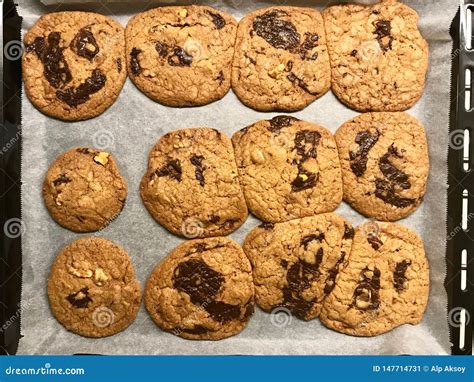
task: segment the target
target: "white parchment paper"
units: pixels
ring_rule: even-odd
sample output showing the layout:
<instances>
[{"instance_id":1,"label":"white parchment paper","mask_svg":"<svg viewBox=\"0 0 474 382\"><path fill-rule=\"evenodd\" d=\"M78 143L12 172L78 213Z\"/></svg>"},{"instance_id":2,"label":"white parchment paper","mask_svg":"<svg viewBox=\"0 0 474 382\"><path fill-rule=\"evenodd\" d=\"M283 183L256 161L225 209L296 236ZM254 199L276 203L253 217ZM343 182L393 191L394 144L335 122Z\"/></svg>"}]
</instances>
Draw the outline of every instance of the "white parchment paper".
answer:
<instances>
[{"instance_id":1,"label":"white parchment paper","mask_svg":"<svg viewBox=\"0 0 474 382\"><path fill-rule=\"evenodd\" d=\"M446 313L447 301L443 284L445 274L446 212L448 121L451 41L448 30L457 8L455 0L405 0L421 14L420 27L430 46L430 65L424 97L408 112L424 122L428 137L431 166L429 184L424 203L413 215L401 222L419 233L424 240L431 271L431 289L429 303L422 324L415 326L405 325L386 334L371 338L356 338L337 333L323 327L318 320L303 322L295 318L278 325L271 321L270 315L257 309L247 328L241 334L219 342L189 341L161 331L149 318L143 305L135 322L125 331L109 338L87 339L68 332L53 318L48 305L46 290L49 268L61 247L81 236L58 226L49 216L41 196L42 181L51 161L65 150L75 146L101 147L113 153L129 186L129 195L123 212L110 226L95 235L110 239L122 245L131 255L137 274L143 285L154 266L182 240L170 234L152 219L141 202L138 189L140 180L146 168L148 152L162 134L180 128L206 126L216 128L230 135L241 128L258 120L272 118L276 113L259 113L243 106L232 92L220 101L203 107L181 109L164 107L152 101L135 88L129 79L115 104L100 117L84 122L68 123L48 118L39 112L23 96L23 135L22 186L23 218L26 230L23 237L23 258L22 337L19 354L61 354L84 353L119 354L445 354L449 352L448 331ZM48 6L34 0L19 0L19 12L24 19L23 30L28 30L42 14L59 10L88 10L107 14L125 25L132 15L161 3L147 1L90 3L83 1L43 0ZM325 126L334 132L342 123L357 114L338 102L331 92L294 116ZM205 3L231 13L238 19L251 10L268 5L297 5L324 8L330 1L265 1L229 0L225 1L209 1ZM247 233L260 222L250 216L243 227L230 236L241 244ZM356 225L365 220L344 203L337 211Z\"/></svg>"}]
</instances>

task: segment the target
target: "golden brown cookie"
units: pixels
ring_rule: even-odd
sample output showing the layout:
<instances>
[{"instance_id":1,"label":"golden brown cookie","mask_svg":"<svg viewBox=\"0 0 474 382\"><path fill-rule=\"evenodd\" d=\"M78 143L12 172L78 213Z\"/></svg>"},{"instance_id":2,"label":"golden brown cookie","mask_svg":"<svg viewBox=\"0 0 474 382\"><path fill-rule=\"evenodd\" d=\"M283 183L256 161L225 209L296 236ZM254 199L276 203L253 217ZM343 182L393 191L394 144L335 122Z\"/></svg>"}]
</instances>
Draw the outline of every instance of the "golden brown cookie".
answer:
<instances>
[{"instance_id":1,"label":"golden brown cookie","mask_svg":"<svg viewBox=\"0 0 474 382\"><path fill-rule=\"evenodd\" d=\"M47 208L52 218L60 225L75 232L91 232L99 230L105 227L119 215L123 208L127 197L127 184L121 175L114 159L109 153L89 148L73 148L62 154L51 165L46 175L43 185L43 197Z\"/></svg>"},{"instance_id":2,"label":"golden brown cookie","mask_svg":"<svg viewBox=\"0 0 474 382\"><path fill-rule=\"evenodd\" d=\"M232 73L232 86L235 93L245 105L260 111L293 111L302 109L328 91L330 87L330 67L322 16L317 10L297 7L278 6L258 10L247 15L239 22Z\"/></svg>"},{"instance_id":3,"label":"golden brown cookie","mask_svg":"<svg viewBox=\"0 0 474 382\"><path fill-rule=\"evenodd\" d=\"M425 193L429 169L429 161L427 143L424 128L418 120L403 112L394 113L369 113L360 115L343 124L338 130L335 135L341 161L344 190L344 199L358 211L366 216L385 221L393 221L406 217L416 209L421 203Z\"/></svg>"},{"instance_id":4,"label":"golden brown cookie","mask_svg":"<svg viewBox=\"0 0 474 382\"><path fill-rule=\"evenodd\" d=\"M145 305L154 322L162 329L184 338L203 340L219 340L236 334L245 328L254 310L254 289L250 263L238 244L226 238L218 237L188 241L180 245L167 257L155 267L147 283L144 295Z\"/></svg>"},{"instance_id":5,"label":"golden brown cookie","mask_svg":"<svg viewBox=\"0 0 474 382\"><path fill-rule=\"evenodd\" d=\"M51 309L55 317L67 330L86 337L103 337L113 335L127 328L135 319L141 303L141 288L135 274L131 259L121 247L108 240L97 237L82 237L63 248L53 263L48 282L48 295Z\"/></svg>"},{"instance_id":6,"label":"golden brown cookie","mask_svg":"<svg viewBox=\"0 0 474 382\"><path fill-rule=\"evenodd\" d=\"M310 320L318 317L325 297L334 289L336 276L346 262L350 252L354 230L343 218L335 214L329 213L275 224L265 223L251 231L245 240L244 251L252 263L254 280L256 291L256 303L267 312L280 307L286 308L295 316L304 320Z\"/></svg>"},{"instance_id":7,"label":"golden brown cookie","mask_svg":"<svg viewBox=\"0 0 474 382\"><path fill-rule=\"evenodd\" d=\"M150 213L158 222L174 234L189 238L205 237L226 235L234 231L243 224L248 214L243 194L239 183L232 145L229 138L217 130L209 128L193 128L179 130L165 134L150 152L147 172L142 179L140 189L143 202Z\"/></svg>"},{"instance_id":8,"label":"golden brown cookie","mask_svg":"<svg viewBox=\"0 0 474 382\"><path fill-rule=\"evenodd\" d=\"M418 324L421 320L428 301L429 291L429 267L422 242L418 235L407 228L393 223L383 223L370 221L357 228L354 238L352 249L347 266L340 271L336 279L336 286L324 302L320 318L323 325L340 332L356 336L374 336L391 330L403 324Z\"/></svg>"},{"instance_id":9,"label":"golden brown cookie","mask_svg":"<svg viewBox=\"0 0 474 382\"><path fill-rule=\"evenodd\" d=\"M335 141L331 133L323 127L288 116L277 116L270 120L263 120L241 130L232 136L241 185L250 211L261 220L269 222L280 222L335 210L342 200L342 191L341 170Z\"/></svg>"},{"instance_id":10,"label":"golden brown cookie","mask_svg":"<svg viewBox=\"0 0 474 382\"><path fill-rule=\"evenodd\" d=\"M205 6L192 5L188 6L178 6L160 7L138 14L129 21L126 32L127 59L129 76L138 88L153 100L169 106L195 106L207 104L223 97L230 88L230 75L237 24L233 17L216 9Z\"/></svg>"},{"instance_id":11,"label":"golden brown cookie","mask_svg":"<svg viewBox=\"0 0 474 382\"><path fill-rule=\"evenodd\" d=\"M92 118L99 115L112 105L118 96L126 79L125 47L124 28L117 22L105 16L96 13L67 11L47 14L41 17L24 37L25 51L22 63L26 94L32 103L45 114L67 121L76 121Z\"/></svg>"},{"instance_id":12,"label":"golden brown cookie","mask_svg":"<svg viewBox=\"0 0 474 382\"><path fill-rule=\"evenodd\" d=\"M348 4L330 7L323 12L328 48L332 70L332 90L340 100L348 106L359 111L403 111L415 104L423 92L428 64L428 45L421 35L417 27L418 15L414 10L395 0L387 0L371 6Z\"/></svg>"}]
</instances>

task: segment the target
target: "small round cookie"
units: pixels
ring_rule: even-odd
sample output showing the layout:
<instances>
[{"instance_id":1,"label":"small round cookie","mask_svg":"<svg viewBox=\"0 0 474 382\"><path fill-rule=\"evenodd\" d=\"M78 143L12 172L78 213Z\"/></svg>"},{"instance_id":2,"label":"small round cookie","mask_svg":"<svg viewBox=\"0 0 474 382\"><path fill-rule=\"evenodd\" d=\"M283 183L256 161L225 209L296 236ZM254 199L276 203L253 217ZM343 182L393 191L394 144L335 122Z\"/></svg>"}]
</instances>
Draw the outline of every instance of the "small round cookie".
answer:
<instances>
[{"instance_id":1,"label":"small round cookie","mask_svg":"<svg viewBox=\"0 0 474 382\"><path fill-rule=\"evenodd\" d=\"M371 6L348 4L329 7L323 13L332 72L332 89L335 94L344 104L358 111L403 111L414 105L422 95L428 66L428 45L421 35L417 27L418 15L414 10L395 0L388 0Z\"/></svg>"},{"instance_id":2,"label":"small round cookie","mask_svg":"<svg viewBox=\"0 0 474 382\"><path fill-rule=\"evenodd\" d=\"M106 239L97 237L82 237L63 248L53 263L48 281L48 295L51 309L55 317L67 330L86 337L103 337L113 335L127 328L136 318L141 302L141 288L136 276L130 257L121 247Z\"/></svg>"},{"instance_id":3,"label":"small round cookie","mask_svg":"<svg viewBox=\"0 0 474 382\"><path fill-rule=\"evenodd\" d=\"M372 336L387 332L403 324L418 324L421 320L428 301L429 291L429 267L422 242L418 235L407 228L397 224L368 221L356 229L351 252L348 263L339 273L336 279L336 287L328 296L324 302L320 317L321 322L326 326L339 332L356 336Z\"/></svg>"},{"instance_id":4,"label":"small round cookie","mask_svg":"<svg viewBox=\"0 0 474 382\"><path fill-rule=\"evenodd\" d=\"M171 6L152 9L134 16L129 22L126 29L126 41L128 72L130 77L137 87L150 98L165 105L179 107L204 105L222 98L230 90L230 77L237 23L233 17L223 12L207 6L189 5L191 6Z\"/></svg>"},{"instance_id":5,"label":"small round cookie","mask_svg":"<svg viewBox=\"0 0 474 382\"><path fill-rule=\"evenodd\" d=\"M207 128L192 128L173 131L162 136L149 155L148 169L141 181L140 190L142 199L146 207L155 220L174 234L192 239L200 237L223 236L235 231L246 220L248 213L243 193L240 187L231 140L215 129Z\"/></svg>"},{"instance_id":6,"label":"small round cookie","mask_svg":"<svg viewBox=\"0 0 474 382\"><path fill-rule=\"evenodd\" d=\"M322 16L319 11L309 8L278 6L258 10L247 15L239 22L232 71L232 87L239 99L246 105L259 111L294 111L302 109L327 92L330 87L330 65Z\"/></svg>"},{"instance_id":7,"label":"small round cookie","mask_svg":"<svg viewBox=\"0 0 474 382\"><path fill-rule=\"evenodd\" d=\"M73 148L59 156L50 167L46 175L43 185L43 196L47 209L54 220L62 226L75 232L92 232L102 229L117 217L123 209L127 195L127 186L124 179L120 174L114 159L109 153L89 148Z\"/></svg>"},{"instance_id":8,"label":"small round cookie","mask_svg":"<svg viewBox=\"0 0 474 382\"><path fill-rule=\"evenodd\" d=\"M337 130L335 137L341 162L344 193L344 199L361 214L384 221L393 221L406 217L416 209L421 203L425 194L429 168L429 160L426 137L424 129L420 122L406 113L398 112L394 113L369 113L360 115L345 123Z\"/></svg>"},{"instance_id":9,"label":"small round cookie","mask_svg":"<svg viewBox=\"0 0 474 382\"><path fill-rule=\"evenodd\" d=\"M319 316L323 300L334 288L337 275L344 266L350 252L354 230L344 219L335 214L329 213L275 224L265 223L251 231L246 238L244 245L244 251L252 263L254 281L256 292L256 303L267 312L284 307L299 319L310 320Z\"/></svg>"},{"instance_id":10,"label":"small round cookie","mask_svg":"<svg viewBox=\"0 0 474 382\"><path fill-rule=\"evenodd\" d=\"M95 117L102 113L115 102L126 80L125 46L124 29L119 23L105 16L96 13L68 11L47 14L41 17L24 37L25 51L22 63L26 94L35 107L47 115L68 121L78 121Z\"/></svg>"},{"instance_id":11,"label":"small round cookie","mask_svg":"<svg viewBox=\"0 0 474 382\"><path fill-rule=\"evenodd\" d=\"M280 222L326 212L334 211L342 200L342 191L341 170L335 141L331 132L320 126L288 116L277 116L270 120L260 121L235 133L232 138L240 179L248 206L251 212L260 219L267 222Z\"/></svg>"},{"instance_id":12,"label":"small round cookie","mask_svg":"<svg viewBox=\"0 0 474 382\"><path fill-rule=\"evenodd\" d=\"M237 334L245 328L254 310L254 288L250 263L238 244L228 238L217 237L188 241L178 246L162 261L154 269L147 282L144 294L145 307L155 323L162 329L183 338L199 340L219 340Z\"/></svg>"}]
</instances>

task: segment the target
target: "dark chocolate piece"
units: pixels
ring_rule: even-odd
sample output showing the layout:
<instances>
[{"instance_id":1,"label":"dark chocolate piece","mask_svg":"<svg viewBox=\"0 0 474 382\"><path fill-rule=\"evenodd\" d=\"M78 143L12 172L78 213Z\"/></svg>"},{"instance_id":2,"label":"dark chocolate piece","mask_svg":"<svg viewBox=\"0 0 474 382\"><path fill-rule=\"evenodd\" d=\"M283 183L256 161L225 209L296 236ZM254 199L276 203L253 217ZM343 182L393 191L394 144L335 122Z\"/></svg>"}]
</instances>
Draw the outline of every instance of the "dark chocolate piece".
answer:
<instances>
[{"instance_id":1,"label":"dark chocolate piece","mask_svg":"<svg viewBox=\"0 0 474 382\"><path fill-rule=\"evenodd\" d=\"M202 163L204 159L205 158L201 155L193 155L190 159L191 162L195 168L195 177L198 181L201 187L205 187L205 183L204 172L205 168Z\"/></svg>"},{"instance_id":2,"label":"dark chocolate piece","mask_svg":"<svg viewBox=\"0 0 474 382\"><path fill-rule=\"evenodd\" d=\"M77 55L85 58L92 61L97 54L98 54L100 50L96 40L93 34L89 28L85 27L80 29L71 42L70 47Z\"/></svg>"},{"instance_id":3,"label":"dark chocolate piece","mask_svg":"<svg viewBox=\"0 0 474 382\"><path fill-rule=\"evenodd\" d=\"M66 298L71 304L73 306L76 308L87 308L89 304L89 303L93 302L89 295L89 291L88 287L81 288L78 292L69 294ZM84 296L79 297L77 296L82 295Z\"/></svg>"},{"instance_id":4,"label":"dark chocolate piece","mask_svg":"<svg viewBox=\"0 0 474 382\"><path fill-rule=\"evenodd\" d=\"M91 95L101 90L105 85L107 79L105 75L98 69L94 69L91 76L86 79L85 82L81 84L76 88L71 87L64 90L58 89L56 92L57 97L71 107L75 107L88 101Z\"/></svg>"},{"instance_id":5,"label":"dark chocolate piece","mask_svg":"<svg viewBox=\"0 0 474 382\"><path fill-rule=\"evenodd\" d=\"M278 49L291 50L297 48L300 42L300 36L294 24L279 17L283 16L288 14L286 12L279 10L274 10L267 12L260 16L257 16L253 22L253 29L257 35L261 37L272 46Z\"/></svg>"},{"instance_id":6,"label":"dark chocolate piece","mask_svg":"<svg viewBox=\"0 0 474 382\"><path fill-rule=\"evenodd\" d=\"M179 160L180 159L172 159L174 160L169 160L165 165L155 172L155 176L162 177L167 176L180 182L182 178L182 171L181 164Z\"/></svg>"},{"instance_id":7,"label":"dark chocolate piece","mask_svg":"<svg viewBox=\"0 0 474 382\"><path fill-rule=\"evenodd\" d=\"M359 132L356 136L355 141L359 146L358 152L349 151L350 165L351 169L354 174L358 177L362 176L365 172L367 168L368 154L377 142L379 138L380 134L377 129L373 135L367 130Z\"/></svg>"},{"instance_id":8,"label":"dark chocolate piece","mask_svg":"<svg viewBox=\"0 0 474 382\"><path fill-rule=\"evenodd\" d=\"M131 70L133 75L139 75L142 71L138 56L141 54L142 50L137 48L133 48L130 54L131 58L130 59L130 64Z\"/></svg>"}]
</instances>

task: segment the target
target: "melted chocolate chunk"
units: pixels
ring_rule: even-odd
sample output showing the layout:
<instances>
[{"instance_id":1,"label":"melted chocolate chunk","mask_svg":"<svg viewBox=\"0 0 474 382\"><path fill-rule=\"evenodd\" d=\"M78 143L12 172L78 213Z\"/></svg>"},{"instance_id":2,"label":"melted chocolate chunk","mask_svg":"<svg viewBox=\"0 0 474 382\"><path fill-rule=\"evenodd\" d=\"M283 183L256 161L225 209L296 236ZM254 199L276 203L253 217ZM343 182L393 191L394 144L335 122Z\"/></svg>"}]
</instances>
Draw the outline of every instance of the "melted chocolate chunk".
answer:
<instances>
[{"instance_id":1,"label":"melted chocolate chunk","mask_svg":"<svg viewBox=\"0 0 474 382\"><path fill-rule=\"evenodd\" d=\"M207 304L215 298L224 282L225 282L224 277L221 273L215 271L207 265L203 260L192 259L187 261L179 263L174 272L173 279L174 288L180 291L187 293L190 297L192 304L199 305Z\"/></svg>"},{"instance_id":2,"label":"melted chocolate chunk","mask_svg":"<svg viewBox=\"0 0 474 382\"><path fill-rule=\"evenodd\" d=\"M369 233L367 236L367 240L374 249L377 250L383 245L383 243L378 236L374 233Z\"/></svg>"},{"instance_id":3,"label":"melted chocolate chunk","mask_svg":"<svg viewBox=\"0 0 474 382\"><path fill-rule=\"evenodd\" d=\"M92 152L87 148L79 148L75 150L78 152L84 154L91 154Z\"/></svg>"},{"instance_id":4,"label":"melted chocolate chunk","mask_svg":"<svg viewBox=\"0 0 474 382\"><path fill-rule=\"evenodd\" d=\"M133 48L130 54L130 64L131 70L133 75L139 75L142 71L138 56L139 56L142 51L142 50L137 48Z\"/></svg>"},{"instance_id":5,"label":"melted chocolate chunk","mask_svg":"<svg viewBox=\"0 0 474 382\"><path fill-rule=\"evenodd\" d=\"M237 319L239 319L241 314L241 307L238 305L233 305L229 304L219 301L210 301L209 303L204 305L205 310L210 314L213 319L217 321L222 323Z\"/></svg>"},{"instance_id":6,"label":"melted chocolate chunk","mask_svg":"<svg viewBox=\"0 0 474 382\"><path fill-rule=\"evenodd\" d=\"M256 17L253 22L253 30L268 43L277 49L292 50L298 47L300 40L300 36L294 24L279 17L283 16L288 14L286 12L279 10L273 10Z\"/></svg>"},{"instance_id":7,"label":"melted chocolate chunk","mask_svg":"<svg viewBox=\"0 0 474 382\"><path fill-rule=\"evenodd\" d=\"M288 261L283 259L280 261L280 265L284 268L286 269L288 265Z\"/></svg>"},{"instance_id":8,"label":"melted chocolate chunk","mask_svg":"<svg viewBox=\"0 0 474 382\"><path fill-rule=\"evenodd\" d=\"M77 88L73 88L73 87L63 90L58 89L56 92L57 97L71 107L75 107L88 101L91 95L101 90L105 85L107 77L98 69L94 69L91 76L86 79L84 83L80 84Z\"/></svg>"},{"instance_id":9,"label":"melted chocolate chunk","mask_svg":"<svg viewBox=\"0 0 474 382\"><path fill-rule=\"evenodd\" d=\"M92 61L97 54L98 54L100 50L95 38L93 34L88 27L79 30L71 42L70 47L77 55L85 58Z\"/></svg>"},{"instance_id":10,"label":"melted chocolate chunk","mask_svg":"<svg viewBox=\"0 0 474 382\"><path fill-rule=\"evenodd\" d=\"M353 239L354 237L355 232L353 228L354 227L348 226L346 223L344 226L344 232L343 239Z\"/></svg>"},{"instance_id":11,"label":"melted chocolate chunk","mask_svg":"<svg viewBox=\"0 0 474 382\"><path fill-rule=\"evenodd\" d=\"M225 20L220 14L208 11L206 12L211 16L213 24L214 24L215 28L216 29L220 29L224 28L226 24Z\"/></svg>"},{"instance_id":12,"label":"melted chocolate chunk","mask_svg":"<svg viewBox=\"0 0 474 382\"><path fill-rule=\"evenodd\" d=\"M315 256L315 264L308 263L302 260L299 260L288 269L286 278L287 280L287 287L283 288L283 296L284 300L282 305L288 308L297 317L301 319L306 319L306 316L312 308L315 300L307 301L302 296L302 292L307 289L310 288L313 282L319 279L320 275L319 268L323 258L323 249L320 247Z\"/></svg>"},{"instance_id":13,"label":"melted chocolate chunk","mask_svg":"<svg viewBox=\"0 0 474 382\"><path fill-rule=\"evenodd\" d=\"M201 325L196 325L192 328L184 328L178 327L172 330L174 332L180 333L184 333L198 335L205 334L209 332L211 330Z\"/></svg>"},{"instance_id":14,"label":"melted chocolate chunk","mask_svg":"<svg viewBox=\"0 0 474 382\"><path fill-rule=\"evenodd\" d=\"M265 229L266 230L272 230L274 227L274 223L271 223L266 222L262 223L257 227Z\"/></svg>"},{"instance_id":15,"label":"melted chocolate chunk","mask_svg":"<svg viewBox=\"0 0 474 382\"><path fill-rule=\"evenodd\" d=\"M246 307L245 310L245 312L242 321L248 321L248 320L253 314L255 310L255 308L253 302L249 302Z\"/></svg>"},{"instance_id":16,"label":"melted chocolate chunk","mask_svg":"<svg viewBox=\"0 0 474 382\"><path fill-rule=\"evenodd\" d=\"M377 37L377 40L379 44L381 49L385 52L392 49L392 43L394 39L391 33L391 22L387 20L382 20L375 23L375 33Z\"/></svg>"},{"instance_id":17,"label":"melted chocolate chunk","mask_svg":"<svg viewBox=\"0 0 474 382\"><path fill-rule=\"evenodd\" d=\"M307 159L311 158L315 159L317 156L317 147L319 144L321 136L318 131L307 130L303 130L296 133L294 141L297 154L301 157L301 162L305 162Z\"/></svg>"},{"instance_id":18,"label":"melted chocolate chunk","mask_svg":"<svg viewBox=\"0 0 474 382\"><path fill-rule=\"evenodd\" d=\"M376 197L382 200L386 203L390 204L398 208L405 208L414 204L415 204L416 200L411 198L406 198L398 196L395 189L394 184L386 181L382 179L376 179L375 184L376 188L375 193Z\"/></svg>"},{"instance_id":19,"label":"melted chocolate chunk","mask_svg":"<svg viewBox=\"0 0 474 382\"><path fill-rule=\"evenodd\" d=\"M201 155L193 155L190 159L191 162L195 168L195 177L198 181L201 187L205 187L205 180L203 170L204 172L205 168L202 164L203 159L205 158Z\"/></svg>"},{"instance_id":20,"label":"melted chocolate chunk","mask_svg":"<svg viewBox=\"0 0 474 382\"><path fill-rule=\"evenodd\" d=\"M89 304L89 303L93 302L89 295L88 288L89 287L85 287L78 291L79 292L69 294L66 298L71 304L73 306L76 308L87 308Z\"/></svg>"},{"instance_id":21,"label":"melted chocolate chunk","mask_svg":"<svg viewBox=\"0 0 474 382\"><path fill-rule=\"evenodd\" d=\"M122 62L121 58L117 58L116 61L117 69L120 74L122 70Z\"/></svg>"},{"instance_id":22,"label":"melted chocolate chunk","mask_svg":"<svg viewBox=\"0 0 474 382\"><path fill-rule=\"evenodd\" d=\"M217 224L220 220L220 217L217 215L211 215L209 221L209 222L213 224Z\"/></svg>"},{"instance_id":23,"label":"melted chocolate chunk","mask_svg":"<svg viewBox=\"0 0 474 382\"><path fill-rule=\"evenodd\" d=\"M34 52L42 63L44 71L44 75L50 85L57 89L61 88L72 80L72 75L63 53L64 48L60 48L60 33L56 32L51 32L48 36L46 40L42 37L35 38L34 42L26 47L26 52Z\"/></svg>"},{"instance_id":24,"label":"melted chocolate chunk","mask_svg":"<svg viewBox=\"0 0 474 382\"><path fill-rule=\"evenodd\" d=\"M219 85L222 85L223 81L224 83L225 77L223 71L220 71L218 76L216 77L216 81L220 82L219 83Z\"/></svg>"},{"instance_id":25,"label":"melted chocolate chunk","mask_svg":"<svg viewBox=\"0 0 474 382\"><path fill-rule=\"evenodd\" d=\"M61 174L58 178L53 181L53 185L56 187L62 184L66 184L71 182L71 178L70 180L65 174Z\"/></svg>"},{"instance_id":26,"label":"melted chocolate chunk","mask_svg":"<svg viewBox=\"0 0 474 382\"><path fill-rule=\"evenodd\" d=\"M354 49L355 50L352 50L350 55L353 57L356 57L358 52L358 51Z\"/></svg>"},{"instance_id":27,"label":"melted chocolate chunk","mask_svg":"<svg viewBox=\"0 0 474 382\"><path fill-rule=\"evenodd\" d=\"M399 208L404 208L414 204L417 200L409 198L404 198L397 195L397 187L403 189L409 189L411 185L407 174L400 170L390 162L390 157L394 156L402 159L402 156L392 144L388 149L387 153L382 156L379 161L379 168L386 179L377 178L375 181L375 196L387 203Z\"/></svg>"},{"instance_id":28,"label":"melted chocolate chunk","mask_svg":"<svg viewBox=\"0 0 474 382\"><path fill-rule=\"evenodd\" d=\"M352 303L349 308L355 307L360 310L373 310L377 309L380 305L380 298L379 294L380 288L380 276L381 274L379 269L375 267L373 271L368 268L363 269L360 274L360 281L354 291Z\"/></svg>"},{"instance_id":29,"label":"melted chocolate chunk","mask_svg":"<svg viewBox=\"0 0 474 382\"><path fill-rule=\"evenodd\" d=\"M298 119L294 117L282 115L274 117L270 120L269 119L270 125L266 128L270 131L274 133L279 133L281 129L285 127L289 127L293 121L298 121Z\"/></svg>"},{"instance_id":30,"label":"melted chocolate chunk","mask_svg":"<svg viewBox=\"0 0 474 382\"><path fill-rule=\"evenodd\" d=\"M155 45L155 49L158 53L160 57L164 58L168 55L170 47L166 44L160 42L156 42Z\"/></svg>"},{"instance_id":31,"label":"melted chocolate chunk","mask_svg":"<svg viewBox=\"0 0 474 382\"><path fill-rule=\"evenodd\" d=\"M308 245L313 241L321 242L324 240L325 236L326 235L322 232L320 233L307 235L301 238L300 243L300 245L304 247L305 250L307 250Z\"/></svg>"},{"instance_id":32,"label":"melted chocolate chunk","mask_svg":"<svg viewBox=\"0 0 474 382\"><path fill-rule=\"evenodd\" d=\"M326 295L332 292L336 284L335 281L337 276L339 272L340 267L343 263L347 254L343 250L340 257L334 266L334 267L328 270L328 276L325 283L324 292Z\"/></svg>"},{"instance_id":33,"label":"melted chocolate chunk","mask_svg":"<svg viewBox=\"0 0 474 382\"><path fill-rule=\"evenodd\" d=\"M184 49L176 45L173 49L173 54L168 57L168 61L169 65L174 66L190 66L193 60L193 57L187 53Z\"/></svg>"},{"instance_id":34,"label":"melted chocolate chunk","mask_svg":"<svg viewBox=\"0 0 474 382\"><path fill-rule=\"evenodd\" d=\"M297 192L308 189L314 187L317 183L319 179L319 173L315 174L305 169L300 165L298 165L298 174L296 178L291 182L291 187L293 192Z\"/></svg>"},{"instance_id":35,"label":"melted chocolate chunk","mask_svg":"<svg viewBox=\"0 0 474 382\"><path fill-rule=\"evenodd\" d=\"M291 72L287 75L287 79L291 82L296 84L302 89L309 94L315 96L319 94L316 92L312 92L310 91L308 86L304 80L298 77L292 72Z\"/></svg>"},{"instance_id":36,"label":"melted chocolate chunk","mask_svg":"<svg viewBox=\"0 0 474 382\"><path fill-rule=\"evenodd\" d=\"M404 158L403 157L392 144L389 148L386 154L381 157L379 161L379 167L383 175L390 181L395 183L403 189L409 189L411 186L408 176L402 171L395 167L390 161L390 157L393 156L400 158Z\"/></svg>"},{"instance_id":37,"label":"melted chocolate chunk","mask_svg":"<svg viewBox=\"0 0 474 382\"><path fill-rule=\"evenodd\" d=\"M404 288L404 287L406 280L406 275L405 275L408 268L411 264L411 261L404 260L402 261L397 263L396 266L394 273L393 278L394 279L393 284L396 290L400 293Z\"/></svg>"},{"instance_id":38,"label":"melted chocolate chunk","mask_svg":"<svg viewBox=\"0 0 474 382\"><path fill-rule=\"evenodd\" d=\"M373 135L367 130L359 132L356 136L355 141L359 146L358 152L349 151L350 165L351 169L354 174L358 177L362 176L365 172L367 168L368 154L369 152L377 142L379 138L380 134L377 130Z\"/></svg>"},{"instance_id":39,"label":"melted chocolate chunk","mask_svg":"<svg viewBox=\"0 0 474 382\"><path fill-rule=\"evenodd\" d=\"M176 267L173 277L173 285L178 290L187 293L190 297L192 303L200 306L206 310L211 316L215 320L219 322L226 322L239 318L241 314L240 306L228 304L223 302L214 300L225 281L224 276L220 273L215 271L207 265L203 260L192 259L181 263Z\"/></svg>"},{"instance_id":40,"label":"melted chocolate chunk","mask_svg":"<svg viewBox=\"0 0 474 382\"><path fill-rule=\"evenodd\" d=\"M182 178L182 170L181 165L179 159L175 159L173 160L169 160L165 165L155 172L155 175L159 177L164 177L166 176L176 180L180 182Z\"/></svg>"},{"instance_id":41,"label":"melted chocolate chunk","mask_svg":"<svg viewBox=\"0 0 474 382\"><path fill-rule=\"evenodd\" d=\"M308 51L309 51L318 46L318 44L319 36L315 33L306 32L305 34L305 38L302 44L292 52L298 54L302 60L313 60L317 59L318 55L316 52L312 55L308 57Z\"/></svg>"}]
</instances>

